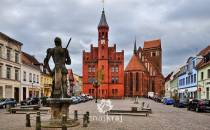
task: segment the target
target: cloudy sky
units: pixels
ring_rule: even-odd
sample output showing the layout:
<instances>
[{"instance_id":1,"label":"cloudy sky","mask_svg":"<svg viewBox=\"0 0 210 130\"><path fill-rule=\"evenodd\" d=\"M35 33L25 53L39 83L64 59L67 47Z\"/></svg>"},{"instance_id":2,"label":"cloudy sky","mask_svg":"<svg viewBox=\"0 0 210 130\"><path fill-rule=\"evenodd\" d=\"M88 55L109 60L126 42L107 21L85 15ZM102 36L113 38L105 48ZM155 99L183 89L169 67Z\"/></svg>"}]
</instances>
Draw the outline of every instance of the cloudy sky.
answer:
<instances>
[{"instance_id":1,"label":"cloudy sky","mask_svg":"<svg viewBox=\"0 0 210 130\"><path fill-rule=\"evenodd\" d=\"M189 56L196 55L199 51L210 43L210 0L105 0L105 11L110 30L109 37L110 45L117 44L118 51L125 50L125 67L127 64L129 59L132 54L134 39L136 35L138 46L143 46L143 41L160 38L162 40L163 60L163 70L164 76L182 64L184 64ZM0 0L0 31L23 43L24 44L22 50L34 55L40 61L42 61L46 53L47 48L54 46L54 39L56 35L62 38L64 47L67 44L69 37L72 37L72 41L69 47L70 54L72 59L72 65L70 66L76 73L81 74L82 72L82 50L90 51L90 44L97 45L97 26L99 22L103 5L101 0Z\"/></svg>"}]
</instances>

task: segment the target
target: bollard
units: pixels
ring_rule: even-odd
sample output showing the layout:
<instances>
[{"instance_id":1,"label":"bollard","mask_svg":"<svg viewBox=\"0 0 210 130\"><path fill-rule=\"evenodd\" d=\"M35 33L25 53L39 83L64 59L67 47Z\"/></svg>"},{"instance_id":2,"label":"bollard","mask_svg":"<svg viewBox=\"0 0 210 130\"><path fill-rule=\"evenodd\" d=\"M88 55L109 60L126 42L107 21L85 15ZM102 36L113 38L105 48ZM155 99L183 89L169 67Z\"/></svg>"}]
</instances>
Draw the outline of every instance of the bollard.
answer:
<instances>
[{"instance_id":1,"label":"bollard","mask_svg":"<svg viewBox=\"0 0 210 130\"><path fill-rule=\"evenodd\" d=\"M62 124L64 125L67 121L67 117L64 113L62 116Z\"/></svg>"},{"instance_id":2,"label":"bollard","mask_svg":"<svg viewBox=\"0 0 210 130\"><path fill-rule=\"evenodd\" d=\"M144 108L145 102L142 102L142 108Z\"/></svg>"},{"instance_id":3,"label":"bollard","mask_svg":"<svg viewBox=\"0 0 210 130\"><path fill-rule=\"evenodd\" d=\"M74 120L78 120L78 111L76 109L74 112Z\"/></svg>"},{"instance_id":4,"label":"bollard","mask_svg":"<svg viewBox=\"0 0 210 130\"><path fill-rule=\"evenodd\" d=\"M146 111L146 117L150 116L149 115L148 111L147 113Z\"/></svg>"},{"instance_id":5,"label":"bollard","mask_svg":"<svg viewBox=\"0 0 210 130\"><path fill-rule=\"evenodd\" d=\"M36 130L41 130L41 121L40 112L37 112L36 121Z\"/></svg>"},{"instance_id":6,"label":"bollard","mask_svg":"<svg viewBox=\"0 0 210 130\"><path fill-rule=\"evenodd\" d=\"M31 127L30 116L30 114L28 112L26 115L26 127Z\"/></svg>"},{"instance_id":7,"label":"bollard","mask_svg":"<svg viewBox=\"0 0 210 130\"><path fill-rule=\"evenodd\" d=\"M90 123L90 116L89 118L90 115L88 111L86 113L87 123Z\"/></svg>"},{"instance_id":8,"label":"bollard","mask_svg":"<svg viewBox=\"0 0 210 130\"><path fill-rule=\"evenodd\" d=\"M65 124L62 124L62 130L67 130L67 128Z\"/></svg>"},{"instance_id":9,"label":"bollard","mask_svg":"<svg viewBox=\"0 0 210 130\"><path fill-rule=\"evenodd\" d=\"M150 104L148 102L147 108L150 108Z\"/></svg>"},{"instance_id":10,"label":"bollard","mask_svg":"<svg viewBox=\"0 0 210 130\"><path fill-rule=\"evenodd\" d=\"M83 119L83 127L87 127L88 126L87 122L87 118L86 114L84 114Z\"/></svg>"}]
</instances>

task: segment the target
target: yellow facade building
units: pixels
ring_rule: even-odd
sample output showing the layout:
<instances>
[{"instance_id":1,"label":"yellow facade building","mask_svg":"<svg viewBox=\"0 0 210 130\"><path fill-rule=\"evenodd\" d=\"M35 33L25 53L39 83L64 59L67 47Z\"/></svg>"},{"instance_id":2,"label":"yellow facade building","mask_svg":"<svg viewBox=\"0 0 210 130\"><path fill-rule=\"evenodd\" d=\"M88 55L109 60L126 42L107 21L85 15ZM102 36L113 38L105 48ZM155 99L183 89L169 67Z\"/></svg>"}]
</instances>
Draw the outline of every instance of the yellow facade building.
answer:
<instances>
[{"instance_id":1,"label":"yellow facade building","mask_svg":"<svg viewBox=\"0 0 210 130\"><path fill-rule=\"evenodd\" d=\"M52 76L50 76L50 75L45 73L41 73L41 87L43 95L44 96L50 97L51 96L52 84Z\"/></svg>"}]
</instances>

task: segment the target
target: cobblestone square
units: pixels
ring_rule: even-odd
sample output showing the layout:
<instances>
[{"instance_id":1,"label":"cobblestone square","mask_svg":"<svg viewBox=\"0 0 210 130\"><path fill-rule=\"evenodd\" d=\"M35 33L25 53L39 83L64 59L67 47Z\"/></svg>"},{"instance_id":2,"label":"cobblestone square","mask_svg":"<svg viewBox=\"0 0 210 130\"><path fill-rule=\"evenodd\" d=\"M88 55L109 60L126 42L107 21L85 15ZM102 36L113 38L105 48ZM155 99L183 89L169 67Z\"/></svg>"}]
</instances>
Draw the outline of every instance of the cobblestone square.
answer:
<instances>
[{"instance_id":1,"label":"cobblestone square","mask_svg":"<svg viewBox=\"0 0 210 130\"><path fill-rule=\"evenodd\" d=\"M189 111L185 108L175 108L172 106L168 106L161 103L157 103L153 101L148 99L140 98L139 100L139 104L134 104L134 99L116 100L111 100L114 109L120 109L127 110L134 106L141 106L141 102L146 102L146 106L149 103L152 110L154 112L147 117L139 116L122 116L121 119L111 120L101 120L105 115L98 112L97 106L93 100L88 102L70 106L70 117L74 118L73 117L73 111L77 109L79 114L82 114L89 110L90 114L90 123L87 128L82 127L82 119L82 115L79 115L79 119L81 123L81 125L73 128L67 128L70 130L102 130L100 129L109 130L210 130L210 113L198 113L191 111ZM0 130L35 130L35 117L32 116L32 128L25 128L25 114L7 114L6 110L0 109ZM100 117L97 119L92 117ZM50 129L42 129L45 130L52 130ZM42 119L47 117L45 115Z\"/></svg>"}]
</instances>

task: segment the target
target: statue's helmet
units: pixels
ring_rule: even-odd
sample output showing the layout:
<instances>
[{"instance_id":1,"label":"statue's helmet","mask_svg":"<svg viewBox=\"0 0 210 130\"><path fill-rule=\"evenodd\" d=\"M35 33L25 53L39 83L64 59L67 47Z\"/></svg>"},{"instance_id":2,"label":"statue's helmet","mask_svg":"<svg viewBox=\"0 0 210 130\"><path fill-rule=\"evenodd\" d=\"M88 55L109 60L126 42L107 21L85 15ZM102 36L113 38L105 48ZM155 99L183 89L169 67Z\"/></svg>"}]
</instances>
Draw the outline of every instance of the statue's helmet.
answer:
<instances>
[{"instance_id":1,"label":"statue's helmet","mask_svg":"<svg viewBox=\"0 0 210 130\"><path fill-rule=\"evenodd\" d=\"M57 37L56 37L54 41L56 46L61 46L62 43L61 38Z\"/></svg>"}]
</instances>

